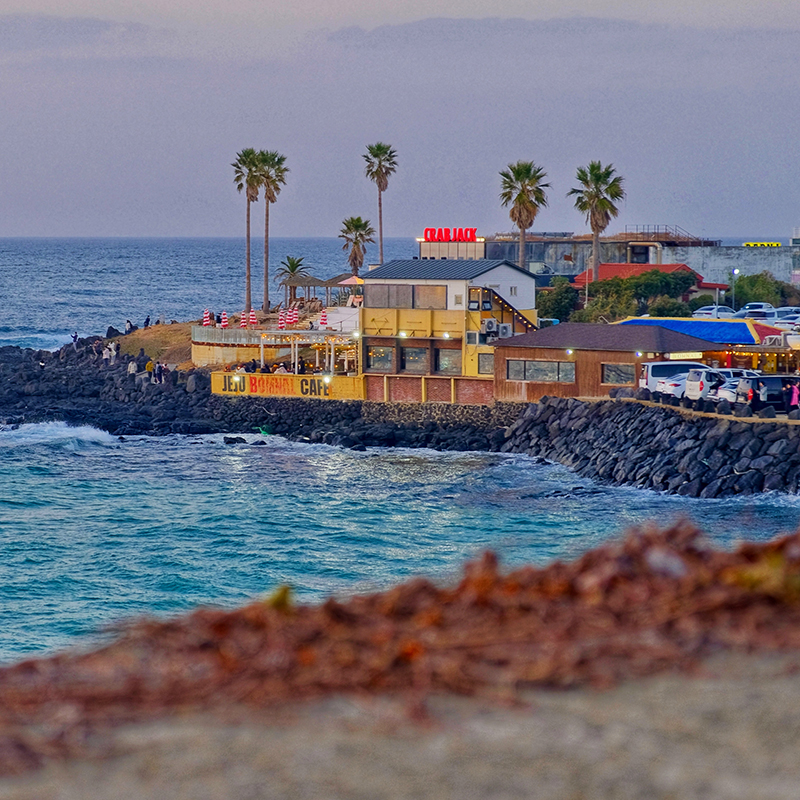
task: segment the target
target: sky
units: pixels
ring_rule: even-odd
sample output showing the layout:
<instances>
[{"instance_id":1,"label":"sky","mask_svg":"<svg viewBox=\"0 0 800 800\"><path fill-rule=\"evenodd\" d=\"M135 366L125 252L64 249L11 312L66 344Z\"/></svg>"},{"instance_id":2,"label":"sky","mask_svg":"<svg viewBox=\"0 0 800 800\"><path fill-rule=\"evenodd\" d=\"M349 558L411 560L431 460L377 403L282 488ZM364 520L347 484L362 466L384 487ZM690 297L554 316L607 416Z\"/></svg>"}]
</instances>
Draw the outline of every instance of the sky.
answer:
<instances>
[{"instance_id":1,"label":"sky","mask_svg":"<svg viewBox=\"0 0 800 800\"><path fill-rule=\"evenodd\" d=\"M386 141L397 150L399 166L383 199L386 236L419 236L425 227L478 227L479 236L512 229L507 211L499 205L500 171L511 161L531 160L545 169L551 188L533 230L586 232L588 226L567 197L578 167L594 160L615 164L628 194L609 233L634 225L674 225L705 237L787 238L800 221L797 145L800 114L800 2L686 1L656 4L618 0L499 0L490 9L475 0L440 2L220 0L203 1L0 0L0 236L242 236L246 204L233 185L232 162L241 148L276 149L287 156L288 181L271 212L272 236L336 236L345 217L359 215L377 222L377 190L365 177L362 155L368 143ZM254 205L255 233L262 224L263 202Z\"/></svg>"}]
</instances>

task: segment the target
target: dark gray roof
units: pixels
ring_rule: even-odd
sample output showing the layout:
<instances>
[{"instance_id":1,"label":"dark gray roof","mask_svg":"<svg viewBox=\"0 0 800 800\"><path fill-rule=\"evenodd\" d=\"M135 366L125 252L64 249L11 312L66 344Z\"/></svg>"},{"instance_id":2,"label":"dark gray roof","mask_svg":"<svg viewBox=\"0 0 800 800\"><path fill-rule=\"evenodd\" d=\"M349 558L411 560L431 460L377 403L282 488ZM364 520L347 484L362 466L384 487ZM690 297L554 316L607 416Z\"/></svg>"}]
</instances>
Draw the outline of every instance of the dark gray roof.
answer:
<instances>
[{"instance_id":1,"label":"dark gray roof","mask_svg":"<svg viewBox=\"0 0 800 800\"><path fill-rule=\"evenodd\" d=\"M719 344L653 325L616 325L585 323L562 323L550 327L498 341L495 346L514 347L567 348L580 350L637 351L658 353L720 350Z\"/></svg>"},{"instance_id":2,"label":"dark gray roof","mask_svg":"<svg viewBox=\"0 0 800 800\"><path fill-rule=\"evenodd\" d=\"M394 260L360 275L367 281L374 279L425 280L471 280L499 266L510 267L532 279L533 275L507 260L480 259L470 260L442 259L411 259L409 260Z\"/></svg>"}]
</instances>

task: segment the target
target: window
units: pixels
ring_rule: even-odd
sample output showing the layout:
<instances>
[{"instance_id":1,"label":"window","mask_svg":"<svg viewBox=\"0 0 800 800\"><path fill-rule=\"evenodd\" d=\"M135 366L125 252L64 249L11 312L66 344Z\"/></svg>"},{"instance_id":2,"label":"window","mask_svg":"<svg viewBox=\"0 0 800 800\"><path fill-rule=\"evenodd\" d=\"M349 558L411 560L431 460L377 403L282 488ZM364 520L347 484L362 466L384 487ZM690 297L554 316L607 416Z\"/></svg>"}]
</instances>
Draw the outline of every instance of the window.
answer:
<instances>
[{"instance_id":1,"label":"window","mask_svg":"<svg viewBox=\"0 0 800 800\"><path fill-rule=\"evenodd\" d=\"M480 353L478 356L478 374L494 374L494 353Z\"/></svg>"},{"instance_id":2,"label":"window","mask_svg":"<svg viewBox=\"0 0 800 800\"><path fill-rule=\"evenodd\" d=\"M509 292L510 296L517 296L517 288L519 288L515 286L511 286L510 288L509 286Z\"/></svg>"},{"instance_id":3,"label":"window","mask_svg":"<svg viewBox=\"0 0 800 800\"><path fill-rule=\"evenodd\" d=\"M372 370L384 372L393 372L393 357L394 347L382 347L370 346L367 348L366 365L367 370Z\"/></svg>"},{"instance_id":4,"label":"window","mask_svg":"<svg viewBox=\"0 0 800 800\"><path fill-rule=\"evenodd\" d=\"M507 360L507 379L518 381L547 382L573 383L575 379L575 366L574 362L537 361Z\"/></svg>"},{"instance_id":5,"label":"window","mask_svg":"<svg viewBox=\"0 0 800 800\"><path fill-rule=\"evenodd\" d=\"M627 384L634 384L635 380L635 364L601 364L601 383L618 385Z\"/></svg>"},{"instance_id":6,"label":"window","mask_svg":"<svg viewBox=\"0 0 800 800\"><path fill-rule=\"evenodd\" d=\"M454 297L454 305L457 306L463 306L463 294L455 294Z\"/></svg>"},{"instance_id":7,"label":"window","mask_svg":"<svg viewBox=\"0 0 800 800\"><path fill-rule=\"evenodd\" d=\"M461 350L449 349L439 349L437 348L435 352L436 368L437 373L452 375L461 375L462 369L462 357Z\"/></svg>"},{"instance_id":8,"label":"window","mask_svg":"<svg viewBox=\"0 0 800 800\"><path fill-rule=\"evenodd\" d=\"M374 308L412 308L413 286L402 284L392 285L372 285L368 284L364 286L365 307Z\"/></svg>"},{"instance_id":9,"label":"window","mask_svg":"<svg viewBox=\"0 0 800 800\"><path fill-rule=\"evenodd\" d=\"M424 347L401 347L401 361L400 368L402 372L425 373L429 372L428 357L428 349Z\"/></svg>"},{"instance_id":10,"label":"window","mask_svg":"<svg viewBox=\"0 0 800 800\"><path fill-rule=\"evenodd\" d=\"M600 383L611 383L616 385L634 383L636 376L636 364L600 364Z\"/></svg>"},{"instance_id":11,"label":"window","mask_svg":"<svg viewBox=\"0 0 800 800\"><path fill-rule=\"evenodd\" d=\"M437 286L419 285L414 287L414 300L413 307L417 309L430 309L443 310L447 308L447 291L446 286Z\"/></svg>"}]
</instances>

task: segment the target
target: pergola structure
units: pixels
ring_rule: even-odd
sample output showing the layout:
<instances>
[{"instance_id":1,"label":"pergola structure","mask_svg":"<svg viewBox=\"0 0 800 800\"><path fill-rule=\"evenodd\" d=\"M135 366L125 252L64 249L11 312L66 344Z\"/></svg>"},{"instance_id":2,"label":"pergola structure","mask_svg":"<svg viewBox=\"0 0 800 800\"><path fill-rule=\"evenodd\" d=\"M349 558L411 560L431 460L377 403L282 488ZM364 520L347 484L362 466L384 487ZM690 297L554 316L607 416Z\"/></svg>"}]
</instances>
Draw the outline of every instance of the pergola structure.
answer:
<instances>
[{"instance_id":1,"label":"pergola structure","mask_svg":"<svg viewBox=\"0 0 800 800\"><path fill-rule=\"evenodd\" d=\"M331 306L331 290L340 287L342 281L346 280L352 277L352 273L343 273L325 280L319 279L309 276L303 275L285 279L281 281L279 285L283 286L285 291L285 304L288 308L289 300L289 287L303 288L303 296L305 300L309 300L309 290L313 289L313 297L317 298L317 289L325 289L325 306Z\"/></svg>"},{"instance_id":2,"label":"pergola structure","mask_svg":"<svg viewBox=\"0 0 800 800\"><path fill-rule=\"evenodd\" d=\"M315 366L330 374L334 373L338 354L344 359L344 371L347 372L351 359L354 370L358 370L358 349L353 335L345 335L328 331L267 330L260 332L260 366L265 367L265 348L290 348L290 362L293 374L298 374L299 353L300 349L310 347L315 350L316 360ZM323 356L321 364L319 358Z\"/></svg>"}]
</instances>

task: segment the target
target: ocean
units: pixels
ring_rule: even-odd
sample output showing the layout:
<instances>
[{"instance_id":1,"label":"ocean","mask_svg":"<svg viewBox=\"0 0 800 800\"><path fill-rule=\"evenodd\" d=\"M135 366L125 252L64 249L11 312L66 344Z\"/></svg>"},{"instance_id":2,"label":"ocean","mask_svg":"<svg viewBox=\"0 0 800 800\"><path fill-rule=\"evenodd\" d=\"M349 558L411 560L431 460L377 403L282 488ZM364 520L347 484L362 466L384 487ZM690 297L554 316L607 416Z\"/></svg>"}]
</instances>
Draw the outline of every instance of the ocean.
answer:
<instances>
[{"instance_id":1,"label":"ocean","mask_svg":"<svg viewBox=\"0 0 800 800\"><path fill-rule=\"evenodd\" d=\"M439 581L454 579L466 560L492 548L507 566L573 558L633 525L655 519L661 526L688 516L718 545L731 546L743 539L763 540L798 527L799 498L772 494L721 500L690 499L633 489L603 486L525 456L390 449L360 453L252 434L245 445L224 445L221 436L130 437L123 442L102 431L52 422L0 430L0 661L7 662L69 646L100 642L117 621L142 615L172 615L203 604L231 608L289 583L301 603L385 588L418 573ZM49 348L65 343L74 328L84 335L163 314L169 319L198 318L205 307L239 311L243 294L243 242L235 240L0 240L0 294L4 300L0 343ZM276 265L287 255L303 255L320 278L347 271L338 239L277 239L272 242ZM411 257L416 249L413 240L388 240L387 257ZM254 262L254 298L261 280L257 256Z\"/></svg>"}]
</instances>

